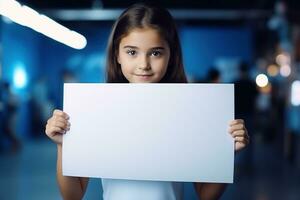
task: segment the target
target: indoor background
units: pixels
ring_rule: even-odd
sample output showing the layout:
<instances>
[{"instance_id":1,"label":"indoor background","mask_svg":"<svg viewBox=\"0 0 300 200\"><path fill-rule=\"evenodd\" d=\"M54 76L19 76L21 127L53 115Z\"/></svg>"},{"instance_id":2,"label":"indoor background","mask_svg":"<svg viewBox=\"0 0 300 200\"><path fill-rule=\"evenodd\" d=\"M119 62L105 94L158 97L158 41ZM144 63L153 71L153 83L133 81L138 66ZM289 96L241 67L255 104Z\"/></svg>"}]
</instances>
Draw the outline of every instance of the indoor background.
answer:
<instances>
[{"instance_id":1,"label":"indoor background","mask_svg":"<svg viewBox=\"0 0 300 200\"><path fill-rule=\"evenodd\" d=\"M221 200L300 200L300 194L300 30L300 3L295 0L278 1L272 0L204 0L200 1L188 0L164 0L157 2L169 10L175 19L178 28L183 54L186 73L190 83L235 83L236 118L245 118L251 140L250 145L235 158L235 181L227 189ZM56 182L56 145L46 137L44 131L46 122L55 108L62 109L63 82L95 83L105 82L105 62L107 41L113 22L124 9L136 1L106 0L43 0L23 0L18 2L11 0L0 0L0 141L0 200L61 199ZM102 199L101 179L91 179L85 199ZM196 196L191 183L185 183L185 199L194 200ZM31 17L45 14L43 23L39 24ZM65 27L57 29L57 23ZM79 34L70 33L71 29Z\"/></svg>"}]
</instances>

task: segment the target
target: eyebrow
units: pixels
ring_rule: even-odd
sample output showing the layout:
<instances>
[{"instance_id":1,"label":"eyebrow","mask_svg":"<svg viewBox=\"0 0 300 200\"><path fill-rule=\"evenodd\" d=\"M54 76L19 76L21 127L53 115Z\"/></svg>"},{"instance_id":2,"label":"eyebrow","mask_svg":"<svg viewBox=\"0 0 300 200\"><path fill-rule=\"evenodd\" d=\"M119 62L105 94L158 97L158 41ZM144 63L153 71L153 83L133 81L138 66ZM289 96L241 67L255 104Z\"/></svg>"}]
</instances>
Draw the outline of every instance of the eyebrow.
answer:
<instances>
[{"instance_id":1,"label":"eyebrow","mask_svg":"<svg viewBox=\"0 0 300 200\"><path fill-rule=\"evenodd\" d=\"M136 49L140 49L136 46L127 45L123 47L124 49L127 48ZM160 49L161 50L165 50L165 48L160 46L156 47L149 48L153 50L156 49L154 50Z\"/></svg>"}]
</instances>

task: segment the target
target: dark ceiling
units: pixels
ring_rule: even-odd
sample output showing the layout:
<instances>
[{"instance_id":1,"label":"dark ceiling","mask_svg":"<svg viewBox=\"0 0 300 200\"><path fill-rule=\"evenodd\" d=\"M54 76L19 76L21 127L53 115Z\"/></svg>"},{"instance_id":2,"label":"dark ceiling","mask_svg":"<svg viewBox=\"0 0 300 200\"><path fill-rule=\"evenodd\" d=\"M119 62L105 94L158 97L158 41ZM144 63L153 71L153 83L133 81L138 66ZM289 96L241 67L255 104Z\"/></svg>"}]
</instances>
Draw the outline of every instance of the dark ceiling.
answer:
<instances>
[{"instance_id":1,"label":"dark ceiling","mask_svg":"<svg viewBox=\"0 0 300 200\"><path fill-rule=\"evenodd\" d=\"M239 12L246 10L263 10L270 13L274 10L274 6L276 2L281 1L285 2L287 6L287 15L290 21L296 23L300 23L300 0L162 0L160 1L156 0L148 1L153 2L162 6L169 9L181 9L216 10L220 10L224 11L231 10L235 10ZM17 0L20 2L33 8L37 10L43 10L70 9L84 9L101 8L108 9L121 8L119 9L125 8L134 3L138 2L140 1L128 0Z\"/></svg>"},{"instance_id":2,"label":"dark ceiling","mask_svg":"<svg viewBox=\"0 0 300 200\"><path fill-rule=\"evenodd\" d=\"M150 2L157 2L161 5L167 8L172 8L191 9L189 8L198 9L241 9L245 10L250 9L265 9L269 10L273 9L276 0L197 0L173 0L153 1ZM20 0L20 2L32 7L36 9L81 9L92 8L93 4L95 6L106 8L123 8L127 7L133 3L138 2L131 0ZM288 7L299 10L300 6L300 0L286 0Z\"/></svg>"}]
</instances>

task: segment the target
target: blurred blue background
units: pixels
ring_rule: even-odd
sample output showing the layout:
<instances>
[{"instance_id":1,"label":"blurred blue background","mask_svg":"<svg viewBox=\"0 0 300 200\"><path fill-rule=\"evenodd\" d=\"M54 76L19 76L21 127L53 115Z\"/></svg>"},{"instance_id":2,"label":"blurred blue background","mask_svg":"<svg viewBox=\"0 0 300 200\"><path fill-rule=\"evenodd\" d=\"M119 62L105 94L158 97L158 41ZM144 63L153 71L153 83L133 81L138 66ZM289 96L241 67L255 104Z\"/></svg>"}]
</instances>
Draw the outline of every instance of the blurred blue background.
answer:
<instances>
[{"instance_id":1,"label":"blurred blue background","mask_svg":"<svg viewBox=\"0 0 300 200\"><path fill-rule=\"evenodd\" d=\"M238 199L272 200L277 199L296 200L300 199L300 145L299 141L300 125L300 97L299 81L300 41L299 14L300 4L295 1L206 1L196 2L188 0L184 1L161 1L161 4L170 10L176 21L182 46L185 68L189 82L206 83L236 83L236 117L245 118L251 137L251 145L236 157L235 184L229 185L221 200ZM65 45L35 31L12 21L1 15L0 28L0 81L1 85L0 96L0 199L7 200L32 199L61 199L56 182L56 147L44 134L45 123L55 108L62 109L63 82L105 82L105 62L107 41L115 16L135 1L103 1L99 0L77 1L49 1L25 0L20 2L52 18L64 26L85 36L87 41L85 48L78 50ZM102 192L100 180L92 179L84 199L101 199ZM185 199L196 199L192 184L185 183ZM108 11L103 17L94 13Z\"/></svg>"}]
</instances>

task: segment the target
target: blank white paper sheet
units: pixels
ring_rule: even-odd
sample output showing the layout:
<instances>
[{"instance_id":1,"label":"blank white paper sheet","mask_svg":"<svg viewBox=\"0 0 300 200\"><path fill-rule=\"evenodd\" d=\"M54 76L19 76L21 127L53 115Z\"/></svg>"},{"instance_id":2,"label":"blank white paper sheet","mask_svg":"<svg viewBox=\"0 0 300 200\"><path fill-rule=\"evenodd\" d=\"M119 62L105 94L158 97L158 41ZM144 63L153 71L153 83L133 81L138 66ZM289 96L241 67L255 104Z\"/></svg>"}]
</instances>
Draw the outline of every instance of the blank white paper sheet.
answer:
<instances>
[{"instance_id":1,"label":"blank white paper sheet","mask_svg":"<svg viewBox=\"0 0 300 200\"><path fill-rule=\"evenodd\" d=\"M232 183L234 167L234 142L232 137L228 132L229 122L234 119L234 84L122 84L90 83L65 83L64 88L64 110L70 117L71 129L63 137L63 150L62 159L63 175L68 176L91 177L118 179L168 181L191 182L209 182Z\"/></svg>"}]
</instances>

